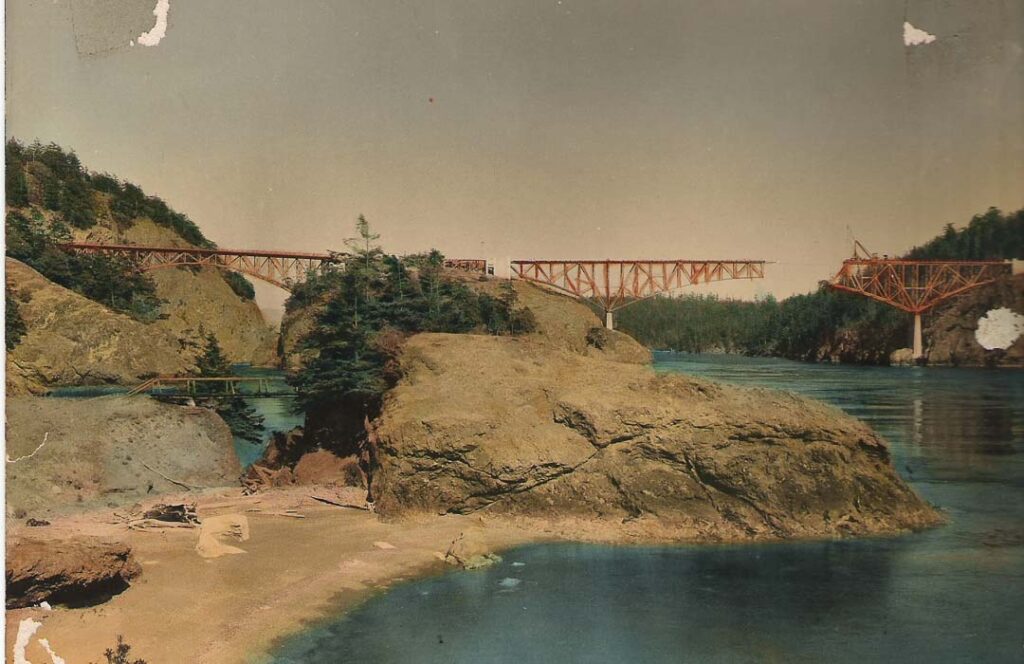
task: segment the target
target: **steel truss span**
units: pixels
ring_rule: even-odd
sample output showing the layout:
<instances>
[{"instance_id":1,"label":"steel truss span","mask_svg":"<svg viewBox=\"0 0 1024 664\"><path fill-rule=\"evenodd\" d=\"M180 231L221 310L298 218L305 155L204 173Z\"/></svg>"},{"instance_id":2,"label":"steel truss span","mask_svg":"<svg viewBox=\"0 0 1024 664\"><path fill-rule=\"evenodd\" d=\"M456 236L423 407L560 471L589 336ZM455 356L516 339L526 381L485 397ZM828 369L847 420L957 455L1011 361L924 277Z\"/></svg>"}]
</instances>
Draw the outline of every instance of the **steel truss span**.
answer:
<instances>
[{"instance_id":1,"label":"steel truss span","mask_svg":"<svg viewBox=\"0 0 1024 664\"><path fill-rule=\"evenodd\" d=\"M842 267L830 282L831 288L868 297L914 314L924 313L941 302L977 287L991 283L999 277L1011 275L1012 262L999 260L985 261L905 260L899 259L854 258L845 260Z\"/></svg>"},{"instance_id":2,"label":"steel truss span","mask_svg":"<svg viewBox=\"0 0 1024 664\"><path fill-rule=\"evenodd\" d=\"M308 274L318 272L326 266L343 263L351 255L342 253L310 253L255 250L211 249L187 247L167 247L135 245L86 243L68 243L60 245L65 249L78 252L120 257L130 260L140 272L151 271L159 269L188 266L207 266L237 272L270 283L290 292L294 285L306 279ZM445 266L449 268L482 272L486 271L486 261L479 259L445 259Z\"/></svg>"},{"instance_id":3,"label":"steel truss span","mask_svg":"<svg viewBox=\"0 0 1024 664\"><path fill-rule=\"evenodd\" d=\"M518 260L512 262L512 274L518 278L545 286L579 298L595 300L609 314L630 303L699 283L706 283L727 280L764 278L765 261L755 260Z\"/></svg>"}]
</instances>

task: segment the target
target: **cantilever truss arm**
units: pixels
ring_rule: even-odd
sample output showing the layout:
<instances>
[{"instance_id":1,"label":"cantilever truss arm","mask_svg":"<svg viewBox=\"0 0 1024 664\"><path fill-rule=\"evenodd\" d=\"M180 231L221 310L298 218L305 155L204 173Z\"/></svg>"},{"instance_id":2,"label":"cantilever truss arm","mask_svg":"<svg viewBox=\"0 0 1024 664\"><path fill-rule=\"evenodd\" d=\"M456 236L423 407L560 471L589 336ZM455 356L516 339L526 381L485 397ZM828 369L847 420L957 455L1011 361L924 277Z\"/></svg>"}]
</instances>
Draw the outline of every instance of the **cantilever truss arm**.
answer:
<instances>
[{"instance_id":1,"label":"cantilever truss arm","mask_svg":"<svg viewBox=\"0 0 1024 664\"><path fill-rule=\"evenodd\" d=\"M941 302L974 288L990 283L1001 276L1010 274L1012 264L1008 261L958 261L855 258L846 260L829 284L833 289L861 295L890 305L910 313L923 313Z\"/></svg>"},{"instance_id":2,"label":"cantilever truss arm","mask_svg":"<svg viewBox=\"0 0 1024 664\"><path fill-rule=\"evenodd\" d=\"M695 284L734 279L748 279L763 278L765 261L756 260L568 260L520 260L512 262L513 276L542 285L579 298L596 300L608 313L633 302Z\"/></svg>"}]
</instances>

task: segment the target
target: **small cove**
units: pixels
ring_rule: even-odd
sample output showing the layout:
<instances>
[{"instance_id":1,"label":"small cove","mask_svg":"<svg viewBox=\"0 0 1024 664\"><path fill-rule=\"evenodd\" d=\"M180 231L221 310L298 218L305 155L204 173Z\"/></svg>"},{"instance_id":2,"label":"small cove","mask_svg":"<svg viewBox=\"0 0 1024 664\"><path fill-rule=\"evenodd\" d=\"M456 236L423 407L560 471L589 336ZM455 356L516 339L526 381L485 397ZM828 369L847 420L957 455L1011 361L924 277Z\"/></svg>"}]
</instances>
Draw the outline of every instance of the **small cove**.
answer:
<instances>
[{"instance_id":1,"label":"small cove","mask_svg":"<svg viewBox=\"0 0 1024 664\"><path fill-rule=\"evenodd\" d=\"M657 353L658 371L681 371L728 382L788 389L827 401L868 422L890 441L896 468L923 496L946 511L951 523L938 529L896 538L726 546L648 547L632 548L569 544L532 545L506 552L500 565L481 571L455 571L399 585L338 616L291 637L270 656L273 662L672 662L819 662L913 661L930 662L1014 661L1020 657L1024 602L1018 590L1024 577L1024 372L963 369L884 368L813 365L770 359Z\"/></svg>"}]
</instances>

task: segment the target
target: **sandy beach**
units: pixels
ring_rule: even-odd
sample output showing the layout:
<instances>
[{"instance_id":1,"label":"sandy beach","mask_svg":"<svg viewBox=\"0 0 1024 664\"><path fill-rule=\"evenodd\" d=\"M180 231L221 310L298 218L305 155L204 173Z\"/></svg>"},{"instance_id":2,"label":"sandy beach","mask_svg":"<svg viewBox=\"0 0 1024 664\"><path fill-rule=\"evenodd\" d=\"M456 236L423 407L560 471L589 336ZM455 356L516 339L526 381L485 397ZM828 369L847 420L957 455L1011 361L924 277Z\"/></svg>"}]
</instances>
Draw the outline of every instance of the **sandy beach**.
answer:
<instances>
[{"instance_id":1,"label":"sandy beach","mask_svg":"<svg viewBox=\"0 0 1024 664\"><path fill-rule=\"evenodd\" d=\"M309 497L318 491L308 486L244 496L239 489L224 489L178 497L197 501L202 527L131 530L113 514L119 510L96 511L54 519L50 526L29 528L18 522L8 521L9 536L55 537L84 534L114 537L130 543L143 571L129 589L105 603L90 608L28 608L7 611L7 654L12 657L19 624L26 617L43 622L25 651L28 662L51 662L40 639L69 664L102 661L103 650L113 646L119 634L132 646L131 656L154 664L184 662L261 662L277 640L302 629L304 625L351 607L382 588L411 577L445 569L444 554L460 535L474 547L497 550L538 539L536 532L477 517L448 515L389 523L366 511L323 504ZM154 502L173 502L175 496L163 496Z\"/></svg>"}]
</instances>

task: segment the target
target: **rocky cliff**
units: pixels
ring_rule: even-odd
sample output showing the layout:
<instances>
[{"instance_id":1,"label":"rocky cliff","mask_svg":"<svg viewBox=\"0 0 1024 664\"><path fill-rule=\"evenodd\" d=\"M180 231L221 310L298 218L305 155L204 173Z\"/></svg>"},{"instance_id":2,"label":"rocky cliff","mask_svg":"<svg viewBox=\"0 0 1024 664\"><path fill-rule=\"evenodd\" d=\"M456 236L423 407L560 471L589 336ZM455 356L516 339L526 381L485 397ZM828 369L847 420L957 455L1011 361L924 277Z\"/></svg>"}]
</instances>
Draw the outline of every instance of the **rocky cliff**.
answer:
<instances>
[{"instance_id":1,"label":"rocky cliff","mask_svg":"<svg viewBox=\"0 0 1024 664\"><path fill-rule=\"evenodd\" d=\"M188 368L165 357L169 348L185 349L185 358L205 333L213 333L231 361L267 365L276 363L276 334L264 320L244 280L211 268L169 268L152 273L156 294L143 290L139 318L160 317L143 328L128 318L103 310L107 305L122 312L131 309L115 298L128 296L133 307L139 290L133 284L118 292L115 279L101 269L82 268L62 259L54 244L72 239L77 241L168 246L211 246L193 221L132 184L85 170L75 154L54 145L24 145L12 140L5 145L8 176L7 233L17 241L8 244L8 253L39 270L30 276L31 284L18 281L28 273L20 268L8 275L7 284L23 298L46 289L50 312L25 320L34 345L10 357L17 363L17 375L11 385L21 391L52 385L115 381L132 382L140 375ZM86 298L65 297L58 287L43 289L38 279L50 279L95 299L90 305ZM102 322L103 335L82 324L94 318ZM83 360L98 367L75 373ZM94 355L104 355L104 362L91 363Z\"/></svg>"},{"instance_id":2,"label":"rocky cliff","mask_svg":"<svg viewBox=\"0 0 1024 664\"><path fill-rule=\"evenodd\" d=\"M992 311L1006 309L1020 317L1019 329L1024 331L1024 275L1017 275L965 293L931 315L925 314L924 338L928 365L1024 367L1024 333L1018 332L1015 339L1012 334L996 341L992 348L984 348L977 334L983 319Z\"/></svg>"},{"instance_id":3,"label":"rocky cliff","mask_svg":"<svg viewBox=\"0 0 1024 664\"><path fill-rule=\"evenodd\" d=\"M158 297L165 301L162 319L149 323L140 322L51 282L32 268L7 257L7 289L19 303L28 333L7 356L11 367L6 384L13 394L45 392L50 386L108 383L133 384L145 376L161 373L183 373L191 369L196 349L203 343L202 334L213 332L231 361L268 365L276 362L276 334L265 324L255 302L239 297L215 269L170 269L153 272ZM173 233L142 219L124 234L116 234L99 225L80 235L79 240L102 242L184 244Z\"/></svg>"},{"instance_id":4,"label":"rocky cliff","mask_svg":"<svg viewBox=\"0 0 1024 664\"><path fill-rule=\"evenodd\" d=\"M660 375L638 360L642 354L626 336L613 334L620 348L613 352L598 350L605 332L595 332L597 318L578 303L532 289L542 334L519 338L433 334L410 338L400 358L404 377L388 395L370 434L372 454L371 492L380 513L392 516L418 512L474 512L561 521L575 536L598 539L726 540L840 536L898 532L938 524L940 516L909 489L892 468L886 443L859 421L821 403L782 392L725 386L681 375Z\"/></svg>"},{"instance_id":5,"label":"rocky cliff","mask_svg":"<svg viewBox=\"0 0 1024 664\"><path fill-rule=\"evenodd\" d=\"M319 310L319 305L313 304L286 310L281 320L278 349L281 367L288 371L297 371L304 365L309 353L301 348L301 341L311 330Z\"/></svg>"},{"instance_id":6,"label":"rocky cliff","mask_svg":"<svg viewBox=\"0 0 1024 664\"><path fill-rule=\"evenodd\" d=\"M181 338L197 338L200 328L215 335L228 357L235 362L269 365L277 362L277 340L275 332L268 326L255 302L238 296L225 281L220 270L213 268L190 269L184 268L155 270L151 274L156 284L158 297L166 301L163 311L168 317L155 323ZM190 246L170 229L156 225L150 219L140 218L125 230L120 230L116 225L101 223L85 231L76 231L76 238L80 241L165 246Z\"/></svg>"},{"instance_id":7,"label":"rocky cliff","mask_svg":"<svg viewBox=\"0 0 1024 664\"><path fill-rule=\"evenodd\" d=\"M190 349L184 348L179 338L164 326L139 322L49 281L34 270L8 257L5 262L7 290L17 302L28 331L14 349L7 354L7 394L43 393L52 385L115 383L130 384L154 373L179 373L189 370L193 356Z\"/></svg>"}]
</instances>

